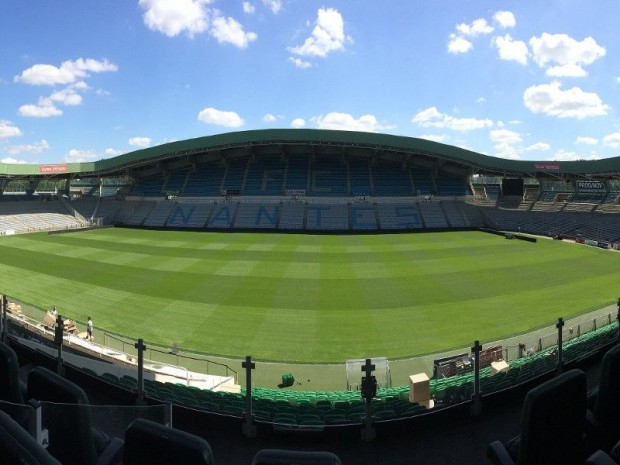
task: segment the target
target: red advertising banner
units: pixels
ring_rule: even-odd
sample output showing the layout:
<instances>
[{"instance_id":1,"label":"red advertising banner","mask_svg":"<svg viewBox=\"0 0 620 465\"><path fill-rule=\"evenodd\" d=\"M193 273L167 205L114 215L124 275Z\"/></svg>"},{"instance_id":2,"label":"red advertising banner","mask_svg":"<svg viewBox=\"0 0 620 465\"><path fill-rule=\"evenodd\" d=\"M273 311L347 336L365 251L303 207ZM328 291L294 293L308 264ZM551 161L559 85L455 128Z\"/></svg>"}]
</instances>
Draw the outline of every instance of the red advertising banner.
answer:
<instances>
[{"instance_id":1,"label":"red advertising banner","mask_svg":"<svg viewBox=\"0 0 620 465\"><path fill-rule=\"evenodd\" d=\"M66 163L61 165L39 165L39 167L40 173L44 174L55 173L64 173L67 171L67 167Z\"/></svg>"},{"instance_id":2,"label":"red advertising banner","mask_svg":"<svg viewBox=\"0 0 620 465\"><path fill-rule=\"evenodd\" d=\"M536 170L555 171L561 170L560 169L560 163L558 162L546 162L542 163L535 163L534 167L535 167Z\"/></svg>"}]
</instances>

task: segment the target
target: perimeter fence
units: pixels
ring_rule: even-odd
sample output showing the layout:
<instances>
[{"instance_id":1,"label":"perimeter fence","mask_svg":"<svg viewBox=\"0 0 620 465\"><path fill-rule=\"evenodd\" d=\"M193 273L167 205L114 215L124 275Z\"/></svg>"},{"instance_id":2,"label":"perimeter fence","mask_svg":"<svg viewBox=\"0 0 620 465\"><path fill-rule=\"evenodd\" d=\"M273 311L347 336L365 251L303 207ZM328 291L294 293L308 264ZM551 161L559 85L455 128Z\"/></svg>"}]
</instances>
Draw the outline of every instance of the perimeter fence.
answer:
<instances>
[{"instance_id":1,"label":"perimeter fence","mask_svg":"<svg viewBox=\"0 0 620 465\"><path fill-rule=\"evenodd\" d=\"M230 366L187 354L175 348L167 349L142 343L101 332L95 332L95 341L100 340L102 344L84 340L83 334L63 334L61 344L54 340L54 330L40 318L48 313L8 297L12 304L2 305L2 330L6 339L7 330L23 344L39 344L36 349L81 369L88 374L137 394L139 399L150 398L201 410L269 422L289 427L320 427L361 422L369 412L377 420L391 420L420 414L466 402L479 404L482 396L510 389L541 377L561 372L565 365L580 361L619 341L618 320L620 316L620 301L565 321L561 317L553 324L532 332L485 344L474 341L472 346L443 353L392 361L391 373L399 372L399 380L365 392L365 381L350 384L353 388L302 390L284 383L278 388L261 387L255 380L257 374L266 369L267 364L253 361L248 357L242 362L238 359L239 374ZM91 357L82 357L62 351L63 347L92 350ZM312 368L327 377L333 366L317 365ZM300 365L287 364L287 379ZM46 349L41 349L41 341L33 341L33 333L42 336ZM107 357L106 362L98 365L96 357ZM369 358L364 370L372 370ZM119 361L113 365L108 362L110 358ZM16 304L22 306L19 313Z\"/></svg>"}]
</instances>

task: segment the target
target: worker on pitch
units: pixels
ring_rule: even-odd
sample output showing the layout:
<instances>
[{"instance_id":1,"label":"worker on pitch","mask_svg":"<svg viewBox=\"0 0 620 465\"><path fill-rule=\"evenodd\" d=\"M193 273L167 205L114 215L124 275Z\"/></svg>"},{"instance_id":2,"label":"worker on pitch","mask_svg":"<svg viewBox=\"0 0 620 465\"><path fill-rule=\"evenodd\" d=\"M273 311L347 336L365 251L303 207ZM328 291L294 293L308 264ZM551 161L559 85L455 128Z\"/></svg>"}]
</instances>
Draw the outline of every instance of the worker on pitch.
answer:
<instances>
[{"instance_id":1,"label":"worker on pitch","mask_svg":"<svg viewBox=\"0 0 620 465\"><path fill-rule=\"evenodd\" d=\"M92 341L93 339L93 324L92 320L90 316L88 316L87 327L87 339Z\"/></svg>"}]
</instances>

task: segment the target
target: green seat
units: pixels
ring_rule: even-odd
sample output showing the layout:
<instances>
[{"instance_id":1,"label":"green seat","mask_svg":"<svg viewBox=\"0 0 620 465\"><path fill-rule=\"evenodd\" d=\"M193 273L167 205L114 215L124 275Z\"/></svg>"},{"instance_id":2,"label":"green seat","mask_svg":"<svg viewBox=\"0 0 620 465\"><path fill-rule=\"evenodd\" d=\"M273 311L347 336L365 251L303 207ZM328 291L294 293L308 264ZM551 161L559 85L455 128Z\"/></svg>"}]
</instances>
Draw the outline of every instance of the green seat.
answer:
<instances>
[{"instance_id":1,"label":"green seat","mask_svg":"<svg viewBox=\"0 0 620 465\"><path fill-rule=\"evenodd\" d=\"M104 373L99 377L103 380L109 382L113 384L118 384L121 382L120 381L119 377L113 374L109 373Z\"/></svg>"},{"instance_id":2,"label":"green seat","mask_svg":"<svg viewBox=\"0 0 620 465\"><path fill-rule=\"evenodd\" d=\"M273 424L292 425L297 425L297 419L295 415L287 414L276 413L273 418Z\"/></svg>"},{"instance_id":3,"label":"green seat","mask_svg":"<svg viewBox=\"0 0 620 465\"><path fill-rule=\"evenodd\" d=\"M330 413L328 413L324 415L324 420L326 424L343 424L349 422L344 414Z\"/></svg>"}]
</instances>

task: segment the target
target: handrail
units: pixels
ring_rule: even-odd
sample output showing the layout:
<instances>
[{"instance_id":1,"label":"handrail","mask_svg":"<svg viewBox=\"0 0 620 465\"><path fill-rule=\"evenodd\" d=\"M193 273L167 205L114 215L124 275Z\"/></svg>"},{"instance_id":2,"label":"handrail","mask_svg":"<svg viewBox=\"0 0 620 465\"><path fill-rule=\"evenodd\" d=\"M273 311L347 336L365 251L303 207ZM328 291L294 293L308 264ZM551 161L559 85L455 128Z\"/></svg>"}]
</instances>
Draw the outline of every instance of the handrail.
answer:
<instances>
[{"instance_id":1,"label":"handrail","mask_svg":"<svg viewBox=\"0 0 620 465\"><path fill-rule=\"evenodd\" d=\"M227 376L232 373L236 383L238 379L238 372L234 369L227 365L204 357L193 356L185 352L182 353L177 350L166 350L159 346L145 341L145 343L150 351L165 355L172 355L176 357L178 362L179 359L185 359L200 362L206 362L207 366L206 374L209 374L209 365L213 365L221 367L225 370ZM123 352L125 352L124 348L125 344L129 344L133 349L135 342L133 341L126 340L118 336L105 332L104 333L104 346L107 339L116 341L122 344L123 348ZM159 363L166 364L160 361L151 358L152 363ZM181 367L179 363L175 365Z\"/></svg>"}]
</instances>

